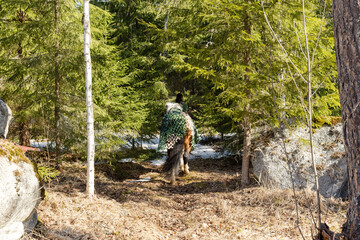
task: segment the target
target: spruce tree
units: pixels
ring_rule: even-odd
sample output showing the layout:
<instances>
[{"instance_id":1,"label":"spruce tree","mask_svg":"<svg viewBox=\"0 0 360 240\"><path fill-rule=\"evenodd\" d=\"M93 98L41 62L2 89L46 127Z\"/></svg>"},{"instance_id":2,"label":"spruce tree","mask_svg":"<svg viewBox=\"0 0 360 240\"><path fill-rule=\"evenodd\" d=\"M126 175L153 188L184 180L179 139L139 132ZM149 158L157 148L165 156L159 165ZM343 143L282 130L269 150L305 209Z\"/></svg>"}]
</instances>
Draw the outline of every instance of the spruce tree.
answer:
<instances>
[{"instance_id":1,"label":"spruce tree","mask_svg":"<svg viewBox=\"0 0 360 240\"><path fill-rule=\"evenodd\" d=\"M68 0L59 0L56 13L54 2L33 1L29 2L17 1L2 1L0 10L1 20L0 59L1 63L0 76L5 81L0 93L14 110L16 125L26 128L23 123L30 125L27 129L31 132L33 138L46 138L53 140L61 141L60 145L65 146L64 150L69 149L79 143L83 142L85 138L85 100L83 62L83 51L82 10L81 3ZM98 7L91 5L93 24L92 40L94 87L95 103L99 104L94 110L99 113L97 128L102 128L102 121L107 120L108 112L103 110L105 94L102 87L109 83L114 73L110 55L111 47L107 44L109 31L109 27L111 15ZM20 21L19 16L23 17L26 21Z\"/></svg>"},{"instance_id":2,"label":"spruce tree","mask_svg":"<svg viewBox=\"0 0 360 240\"><path fill-rule=\"evenodd\" d=\"M172 60L172 68L180 72L182 77L200 83L207 80L208 84L198 84L209 88L204 90L216 94L207 104L212 106L231 119L234 129L241 125L244 138L243 151L244 163L248 162L250 144L250 124L255 127L266 124L277 124L274 98L282 114L283 121L290 122L290 118L296 121L306 118L301 103L307 104L307 85L296 71L302 74L306 74L306 59L303 55L304 42L303 33L301 29L301 10L300 5L297 1L279 2L268 1L264 10L271 13L271 23L275 24L287 51L292 53L292 60L298 68L291 65L272 35L266 24L260 3L256 1L215 1L181 1L172 9L170 19L168 31L164 32L166 41L161 45ZM321 7L318 2L314 1L307 5L309 32L309 41L311 52L317 47L317 51L313 55L313 63L312 68L317 70L314 75L312 88L315 117L315 121L329 122L328 116L335 114L339 108L336 85L333 79L336 74L334 66L334 50L329 46L331 31L329 27L332 21L326 18L323 23ZM318 42L317 37L320 26L322 26L322 33ZM247 175L244 171L242 181L246 184ZM324 76L324 71L329 74Z\"/></svg>"},{"instance_id":3,"label":"spruce tree","mask_svg":"<svg viewBox=\"0 0 360 240\"><path fill-rule=\"evenodd\" d=\"M165 16L165 12L161 9L163 2L153 1L125 0L117 0L115 1L110 1L109 9L114 15L112 27L115 29L112 35L112 40L115 47L116 60L118 64L119 77L117 80L122 87L126 90L118 93L123 97L127 105L117 106L112 110L130 120L131 124L125 127L132 138L151 136L158 131L160 124L164 105L164 101L169 93L164 84L164 80L166 73L166 64L162 59L164 53L159 50L157 44L159 37L156 33L151 32L153 26L163 29ZM127 111L126 107L130 107L133 111ZM112 89L112 91L117 91L121 89Z\"/></svg>"}]
</instances>

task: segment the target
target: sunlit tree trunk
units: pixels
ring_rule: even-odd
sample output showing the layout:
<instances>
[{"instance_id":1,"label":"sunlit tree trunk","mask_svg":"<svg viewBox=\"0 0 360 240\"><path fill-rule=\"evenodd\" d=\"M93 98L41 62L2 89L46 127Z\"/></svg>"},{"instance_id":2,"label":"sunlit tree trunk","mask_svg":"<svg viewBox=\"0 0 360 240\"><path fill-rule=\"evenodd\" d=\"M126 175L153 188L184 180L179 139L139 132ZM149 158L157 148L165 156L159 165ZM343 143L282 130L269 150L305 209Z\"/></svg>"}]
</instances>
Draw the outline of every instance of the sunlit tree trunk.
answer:
<instances>
[{"instance_id":1,"label":"sunlit tree trunk","mask_svg":"<svg viewBox=\"0 0 360 240\"><path fill-rule=\"evenodd\" d=\"M18 124L19 128L19 144L25 146L30 146L30 123L29 125L30 120L29 117L28 117L24 116L26 117L21 117ZM24 24L26 22L27 14L20 8L18 12L18 21L22 24ZM19 46L18 51L17 49L19 59L22 61L24 57L22 44L19 41ZM22 105L25 106L27 106L27 104Z\"/></svg>"},{"instance_id":2,"label":"sunlit tree trunk","mask_svg":"<svg viewBox=\"0 0 360 240\"><path fill-rule=\"evenodd\" d=\"M242 168L242 173L241 182L243 186L249 184L249 170L251 151L251 132L250 109L250 104L251 103L247 102L244 110L243 131L243 145ZM250 50L246 50L244 60L244 64L247 66L245 75L244 76L244 80L246 85L246 93L247 99L250 99L251 93L248 85L250 80L249 76L251 59L250 56ZM247 34L251 35L251 29L250 20L247 14L244 21L244 29Z\"/></svg>"},{"instance_id":3,"label":"sunlit tree trunk","mask_svg":"<svg viewBox=\"0 0 360 240\"><path fill-rule=\"evenodd\" d=\"M344 138L344 142L348 169L349 179L349 208L347 214L347 221L343 227L343 233L347 235L347 239L360 240L360 105L360 38L360 2L357 0L333 0L335 46L339 83L340 98L342 111Z\"/></svg>"},{"instance_id":4,"label":"sunlit tree trunk","mask_svg":"<svg viewBox=\"0 0 360 240\"><path fill-rule=\"evenodd\" d=\"M84 32L84 49L85 71L85 93L86 97L87 119L87 138L88 142L87 153L87 191L89 198L93 198L95 194L94 185L94 161L95 153L94 130L94 116L93 112L92 89L92 76L90 48L91 36L90 26L89 9L89 0L84 0L83 4Z\"/></svg>"},{"instance_id":5,"label":"sunlit tree trunk","mask_svg":"<svg viewBox=\"0 0 360 240\"><path fill-rule=\"evenodd\" d=\"M55 123L55 132L56 154L56 158L58 163L61 164L60 158L61 152L60 128L60 83L61 77L59 67L60 63L59 56L59 47L60 49L59 40L59 31L58 27L59 19L59 0L55 0L54 2L55 24L55 39L56 37L55 44L55 101L54 117Z\"/></svg>"}]
</instances>

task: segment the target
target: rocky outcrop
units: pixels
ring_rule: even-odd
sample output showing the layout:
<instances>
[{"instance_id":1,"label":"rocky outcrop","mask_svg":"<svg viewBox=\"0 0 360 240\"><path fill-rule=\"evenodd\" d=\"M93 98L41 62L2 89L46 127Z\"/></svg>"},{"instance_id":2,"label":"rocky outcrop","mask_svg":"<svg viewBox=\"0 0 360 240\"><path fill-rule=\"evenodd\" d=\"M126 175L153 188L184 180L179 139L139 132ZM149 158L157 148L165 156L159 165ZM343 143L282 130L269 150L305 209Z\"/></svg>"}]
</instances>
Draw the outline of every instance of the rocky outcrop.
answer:
<instances>
[{"instance_id":1,"label":"rocky outcrop","mask_svg":"<svg viewBox=\"0 0 360 240\"><path fill-rule=\"evenodd\" d=\"M4 101L0 99L0 138L6 138L11 119L12 114L10 109Z\"/></svg>"},{"instance_id":2,"label":"rocky outcrop","mask_svg":"<svg viewBox=\"0 0 360 240\"><path fill-rule=\"evenodd\" d=\"M284 134L285 138L285 143L289 158L288 163L285 153L280 134L270 135L266 135L264 131L258 133L255 143L254 155L252 159L253 171L261 183L266 186L284 188L292 188L291 173L292 173L296 188L309 188L313 189L315 185L314 178L314 173L311 160L309 136L308 130L304 128L298 128L293 130L286 130ZM314 145L314 156L319 182L319 189L321 194L325 197L338 197L343 194L346 179L347 170L343 143L342 126L343 125L339 124L335 126L326 126L316 130L313 135Z\"/></svg>"},{"instance_id":3,"label":"rocky outcrop","mask_svg":"<svg viewBox=\"0 0 360 240\"><path fill-rule=\"evenodd\" d=\"M18 239L23 235L25 231L33 228L36 223L36 209L42 197L42 190L40 177L38 175L35 167L31 161L27 158L19 147L9 141L2 139L0 139L0 213L0 240L9 240Z\"/></svg>"}]
</instances>

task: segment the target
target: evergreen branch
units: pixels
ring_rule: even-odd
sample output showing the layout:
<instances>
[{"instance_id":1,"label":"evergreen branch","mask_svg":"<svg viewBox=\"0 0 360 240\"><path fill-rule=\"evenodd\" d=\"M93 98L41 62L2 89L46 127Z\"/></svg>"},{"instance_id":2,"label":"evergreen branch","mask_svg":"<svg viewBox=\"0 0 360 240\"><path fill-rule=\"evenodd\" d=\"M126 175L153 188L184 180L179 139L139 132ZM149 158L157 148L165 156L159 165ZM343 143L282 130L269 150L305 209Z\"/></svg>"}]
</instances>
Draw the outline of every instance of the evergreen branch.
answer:
<instances>
[{"instance_id":1,"label":"evergreen branch","mask_svg":"<svg viewBox=\"0 0 360 240\"><path fill-rule=\"evenodd\" d=\"M303 109L306 114L305 113L307 123L308 121L308 117L307 113L309 112L305 104L304 99L302 93L299 88L294 76L288 63L287 62L287 66L292 80L293 80L294 84L295 85L300 96L300 99L302 106Z\"/></svg>"},{"instance_id":2,"label":"evergreen branch","mask_svg":"<svg viewBox=\"0 0 360 240\"><path fill-rule=\"evenodd\" d=\"M48 56L51 54L49 53L38 53L38 55L28 55L28 57L24 58L20 58L19 55L18 55L14 57L8 58L10 60L20 60L25 62L26 61L32 60L34 61L44 56Z\"/></svg>"},{"instance_id":3,"label":"evergreen branch","mask_svg":"<svg viewBox=\"0 0 360 240\"><path fill-rule=\"evenodd\" d=\"M303 76L298 68L295 64L290 57L288 53L279 39L277 35L273 29L270 22L269 21L267 15L265 11L263 0L261 0L261 4L263 11L265 19L270 30L272 34L275 38L279 44L282 50L286 57L290 62L292 65L296 70L303 81L307 83L308 82Z\"/></svg>"},{"instance_id":4,"label":"evergreen branch","mask_svg":"<svg viewBox=\"0 0 360 240\"><path fill-rule=\"evenodd\" d=\"M329 70L326 76L322 82L320 84L316 90L312 93L312 97L314 97L316 93L320 88L325 81L326 79L329 75L332 69L331 67L330 72Z\"/></svg>"},{"instance_id":5,"label":"evergreen branch","mask_svg":"<svg viewBox=\"0 0 360 240\"><path fill-rule=\"evenodd\" d=\"M15 18L13 19L0 19L1 22L10 22L17 21Z\"/></svg>"},{"instance_id":6,"label":"evergreen branch","mask_svg":"<svg viewBox=\"0 0 360 240\"><path fill-rule=\"evenodd\" d=\"M1 22L17 22L20 20L15 18L11 19L6 19L2 18L4 19L0 19ZM30 18L26 18L25 20L26 22L33 21L35 21ZM37 21L35 22L39 22L41 21Z\"/></svg>"},{"instance_id":7,"label":"evergreen branch","mask_svg":"<svg viewBox=\"0 0 360 240\"><path fill-rule=\"evenodd\" d=\"M317 38L317 41L315 46L313 50L312 58L311 63L311 69L312 69L314 61L315 53L318 46L318 44L320 40L320 36L322 32L322 28L324 23L323 22L325 18L326 6L326 1L324 1L324 6L322 19L320 27Z\"/></svg>"}]
</instances>

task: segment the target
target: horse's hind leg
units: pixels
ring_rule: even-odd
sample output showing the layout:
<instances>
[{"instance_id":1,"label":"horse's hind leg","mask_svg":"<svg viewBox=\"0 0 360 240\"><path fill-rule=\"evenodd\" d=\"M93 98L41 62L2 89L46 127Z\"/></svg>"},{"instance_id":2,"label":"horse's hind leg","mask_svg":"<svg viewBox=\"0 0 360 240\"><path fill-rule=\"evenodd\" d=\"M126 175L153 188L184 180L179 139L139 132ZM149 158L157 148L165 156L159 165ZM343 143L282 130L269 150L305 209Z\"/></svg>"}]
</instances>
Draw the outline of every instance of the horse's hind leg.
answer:
<instances>
[{"instance_id":1,"label":"horse's hind leg","mask_svg":"<svg viewBox=\"0 0 360 240\"><path fill-rule=\"evenodd\" d=\"M188 150L187 148L184 154L184 173L185 175L189 174L189 170L188 161L190 149Z\"/></svg>"},{"instance_id":2,"label":"horse's hind leg","mask_svg":"<svg viewBox=\"0 0 360 240\"><path fill-rule=\"evenodd\" d=\"M191 148L191 142L192 138L191 133L189 130L186 136L185 135L184 144L184 152L183 156L184 166L184 173L185 175L189 174L189 168L188 163L189 155Z\"/></svg>"},{"instance_id":3,"label":"horse's hind leg","mask_svg":"<svg viewBox=\"0 0 360 240\"><path fill-rule=\"evenodd\" d=\"M179 168L180 172L184 172L185 171L184 164L184 147L181 154L180 163L180 167Z\"/></svg>"},{"instance_id":4,"label":"horse's hind leg","mask_svg":"<svg viewBox=\"0 0 360 240\"><path fill-rule=\"evenodd\" d=\"M165 168L170 170L167 170L169 175L168 175L170 182L171 185L174 185L176 181L176 171L175 173L176 169L171 165L175 164L172 162L170 167L168 163L169 160L174 158L174 149L169 150L169 148L167 152L168 156L167 160L166 165L167 163L166 167ZM164 169L164 166L163 167Z\"/></svg>"},{"instance_id":5,"label":"horse's hind leg","mask_svg":"<svg viewBox=\"0 0 360 240\"><path fill-rule=\"evenodd\" d=\"M170 185L175 185L176 181L176 172L174 171L177 171L173 168L171 171L170 176Z\"/></svg>"},{"instance_id":6,"label":"horse's hind leg","mask_svg":"<svg viewBox=\"0 0 360 240\"><path fill-rule=\"evenodd\" d=\"M170 185L174 185L176 181L176 177L178 174L179 169L180 165L180 160L183 153L184 140L183 139L179 139L171 149L168 149L168 156L166 160L166 161L162 167L162 171L168 173L168 177L170 177Z\"/></svg>"}]
</instances>

